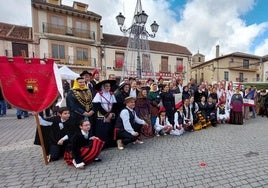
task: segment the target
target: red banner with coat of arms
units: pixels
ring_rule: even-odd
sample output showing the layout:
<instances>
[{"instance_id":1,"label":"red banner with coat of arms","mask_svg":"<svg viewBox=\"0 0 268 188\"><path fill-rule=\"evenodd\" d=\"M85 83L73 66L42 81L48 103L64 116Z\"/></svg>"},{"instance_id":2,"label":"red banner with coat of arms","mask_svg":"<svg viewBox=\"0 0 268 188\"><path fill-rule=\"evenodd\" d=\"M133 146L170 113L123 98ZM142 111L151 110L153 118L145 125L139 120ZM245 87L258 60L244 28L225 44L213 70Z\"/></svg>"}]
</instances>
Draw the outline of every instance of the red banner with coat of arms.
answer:
<instances>
[{"instance_id":1,"label":"red banner with coat of arms","mask_svg":"<svg viewBox=\"0 0 268 188\"><path fill-rule=\"evenodd\" d=\"M54 102L58 95L58 91L55 77L54 72L54 60L52 59L42 60L38 58L26 59L22 57L16 57L9 59L6 57L0 57L0 84L5 99L11 104L21 109L25 110L38 112L42 111L50 106Z\"/></svg>"}]
</instances>

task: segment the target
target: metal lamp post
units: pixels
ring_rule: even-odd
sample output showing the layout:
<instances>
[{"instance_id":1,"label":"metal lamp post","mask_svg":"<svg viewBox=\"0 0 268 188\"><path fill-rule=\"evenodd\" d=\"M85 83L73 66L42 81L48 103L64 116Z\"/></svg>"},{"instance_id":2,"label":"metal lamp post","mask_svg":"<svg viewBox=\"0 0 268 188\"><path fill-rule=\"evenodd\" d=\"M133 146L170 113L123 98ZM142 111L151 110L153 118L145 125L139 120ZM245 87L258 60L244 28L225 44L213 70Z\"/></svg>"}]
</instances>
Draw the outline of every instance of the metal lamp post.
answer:
<instances>
[{"instance_id":1,"label":"metal lamp post","mask_svg":"<svg viewBox=\"0 0 268 188\"><path fill-rule=\"evenodd\" d=\"M116 16L116 18L117 22L120 27L121 32L126 33L124 34L129 33L129 37L128 48L131 48L137 51L137 62L136 69L138 78L142 78L141 58L141 52L143 49L144 51L143 46L148 46L147 48L149 47L147 39L148 39L148 37L154 38L155 37L155 33L158 31L159 25L158 25L155 20L151 25L152 34L147 31L145 25L147 21L148 17L148 16L142 9L141 4L141 0L137 0L137 2L132 25L127 29L124 28L124 24L125 18L120 12L118 16ZM143 45L145 40L147 41L147 45ZM128 63L127 60L123 64ZM125 65L122 67L126 67ZM129 49L126 50L129 51Z\"/></svg>"}]
</instances>

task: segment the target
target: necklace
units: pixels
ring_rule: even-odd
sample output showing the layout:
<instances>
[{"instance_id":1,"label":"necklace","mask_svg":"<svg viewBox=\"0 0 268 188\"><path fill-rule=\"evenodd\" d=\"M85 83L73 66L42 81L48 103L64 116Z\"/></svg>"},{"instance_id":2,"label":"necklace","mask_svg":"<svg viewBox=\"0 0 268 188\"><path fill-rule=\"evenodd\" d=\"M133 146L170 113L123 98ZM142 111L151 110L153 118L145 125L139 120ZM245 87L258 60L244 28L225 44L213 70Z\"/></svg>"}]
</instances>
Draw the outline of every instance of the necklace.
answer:
<instances>
[{"instance_id":1,"label":"necklace","mask_svg":"<svg viewBox=\"0 0 268 188\"><path fill-rule=\"evenodd\" d=\"M92 96L90 91L88 90L73 90L73 92L76 98L81 105L84 106L86 111L89 112L89 111L92 107Z\"/></svg>"}]
</instances>

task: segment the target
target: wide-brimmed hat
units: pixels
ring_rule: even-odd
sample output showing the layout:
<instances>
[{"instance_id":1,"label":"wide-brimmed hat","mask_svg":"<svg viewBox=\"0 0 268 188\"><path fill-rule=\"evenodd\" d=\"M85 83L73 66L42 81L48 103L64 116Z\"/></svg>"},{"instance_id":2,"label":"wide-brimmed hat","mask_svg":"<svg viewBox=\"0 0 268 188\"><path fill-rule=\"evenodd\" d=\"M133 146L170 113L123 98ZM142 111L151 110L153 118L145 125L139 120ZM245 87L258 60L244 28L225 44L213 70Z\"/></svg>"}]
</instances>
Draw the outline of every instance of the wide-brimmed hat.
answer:
<instances>
[{"instance_id":1,"label":"wide-brimmed hat","mask_svg":"<svg viewBox=\"0 0 268 188\"><path fill-rule=\"evenodd\" d=\"M80 75L81 77L87 74L91 76L92 76L92 73L91 73L86 70L84 70Z\"/></svg>"},{"instance_id":2,"label":"wide-brimmed hat","mask_svg":"<svg viewBox=\"0 0 268 188\"><path fill-rule=\"evenodd\" d=\"M104 80L98 83L94 86L94 89L98 91L101 90L102 85L107 84L105 83L110 83L110 85L111 87L115 85L116 84L116 80Z\"/></svg>"},{"instance_id":3,"label":"wide-brimmed hat","mask_svg":"<svg viewBox=\"0 0 268 188\"><path fill-rule=\"evenodd\" d=\"M131 101L134 100L134 101L137 100L133 97L129 96L130 97L126 97L124 101L125 105L126 104Z\"/></svg>"}]
</instances>

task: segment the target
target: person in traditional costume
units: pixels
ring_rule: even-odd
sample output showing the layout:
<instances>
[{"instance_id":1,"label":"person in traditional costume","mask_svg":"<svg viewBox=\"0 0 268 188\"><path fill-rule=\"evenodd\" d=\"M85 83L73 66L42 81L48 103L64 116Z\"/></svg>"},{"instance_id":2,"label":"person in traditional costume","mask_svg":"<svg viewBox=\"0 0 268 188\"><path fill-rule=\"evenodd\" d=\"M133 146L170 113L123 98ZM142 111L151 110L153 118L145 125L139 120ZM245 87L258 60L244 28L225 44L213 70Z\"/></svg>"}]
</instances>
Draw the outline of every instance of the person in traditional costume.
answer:
<instances>
[{"instance_id":1,"label":"person in traditional costume","mask_svg":"<svg viewBox=\"0 0 268 188\"><path fill-rule=\"evenodd\" d=\"M238 86L235 91L235 92L231 98L230 109L230 124L238 124L242 125L243 123L243 98L240 92Z\"/></svg>"},{"instance_id":2,"label":"person in traditional costume","mask_svg":"<svg viewBox=\"0 0 268 188\"><path fill-rule=\"evenodd\" d=\"M183 127L185 131L193 131L193 115L190 107L190 103L189 99L185 99L183 102L182 112L183 114L184 120Z\"/></svg>"},{"instance_id":3,"label":"person in traditional costume","mask_svg":"<svg viewBox=\"0 0 268 188\"><path fill-rule=\"evenodd\" d=\"M217 122L220 123L224 124L229 122L230 116L229 110L227 108L227 102L221 101L218 103L217 110Z\"/></svg>"},{"instance_id":4,"label":"person in traditional costume","mask_svg":"<svg viewBox=\"0 0 268 188\"><path fill-rule=\"evenodd\" d=\"M160 92L163 90L164 86L164 80L162 76L161 75L158 79L158 88Z\"/></svg>"},{"instance_id":5,"label":"person in traditional costume","mask_svg":"<svg viewBox=\"0 0 268 188\"><path fill-rule=\"evenodd\" d=\"M193 117L193 122L194 126L198 121L198 118L197 113L199 110L199 106L198 105L194 100L194 96L191 96L189 100L190 104L189 104Z\"/></svg>"},{"instance_id":6,"label":"person in traditional costume","mask_svg":"<svg viewBox=\"0 0 268 188\"><path fill-rule=\"evenodd\" d=\"M91 73L86 70L84 70L80 75L81 78L82 76L85 80L87 87L90 89L91 93L95 93L95 90L93 84L91 83L92 77L92 73Z\"/></svg>"},{"instance_id":7,"label":"person in traditional costume","mask_svg":"<svg viewBox=\"0 0 268 188\"><path fill-rule=\"evenodd\" d=\"M177 110L174 115L174 123L173 130L171 130L170 134L172 135L176 135L178 136L183 134L184 132L184 125L186 124L183 111L183 102L181 101L177 103L175 107L176 107Z\"/></svg>"},{"instance_id":8,"label":"person in traditional costume","mask_svg":"<svg viewBox=\"0 0 268 188\"><path fill-rule=\"evenodd\" d=\"M157 85L158 84L154 83L151 86L151 88L147 96L148 100L149 98L150 103L151 119L151 125L155 125L155 122L159 112L158 113L159 109L159 104L161 99L160 98L160 92L157 87Z\"/></svg>"},{"instance_id":9,"label":"person in traditional costume","mask_svg":"<svg viewBox=\"0 0 268 188\"><path fill-rule=\"evenodd\" d=\"M117 119L115 126L116 127L115 132L117 143L118 149L120 150L124 149L124 145L126 145L130 143L140 144L144 143L138 139L141 131L141 127L144 126L148 126L148 124L137 116L134 110L135 106L135 99L132 97L126 97L125 100L126 107L121 111L120 115Z\"/></svg>"},{"instance_id":10,"label":"person in traditional costume","mask_svg":"<svg viewBox=\"0 0 268 188\"><path fill-rule=\"evenodd\" d=\"M92 102L93 103L94 117L95 118L94 123L92 126L93 135L98 136L101 140L105 141L105 147L109 147L116 146L116 144L113 138L114 129L114 125L116 116L114 112L115 112L115 109L114 109L116 101L115 97L112 91L111 92L111 87L116 84L116 80L104 80L95 85L95 89L97 92Z\"/></svg>"},{"instance_id":11,"label":"person in traditional costume","mask_svg":"<svg viewBox=\"0 0 268 188\"><path fill-rule=\"evenodd\" d=\"M144 86L141 91L139 93L135 102L135 109L134 109L138 117L146 122L148 126L142 126L141 131L141 135L140 133L139 139L142 140L146 138L150 138L153 137L154 132L153 129L151 122L151 113L150 102L148 98L147 97L147 90Z\"/></svg>"},{"instance_id":12,"label":"person in traditional costume","mask_svg":"<svg viewBox=\"0 0 268 188\"><path fill-rule=\"evenodd\" d=\"M215 127L217 126L217 119L216 114L217 116L217 110L216 105L213 101L213 98L212 97L208 97L207 103L207 107L206 111L207 115L207 119L210 121L212 126Z\"/></svg>"},{"instance_id":13,"label":"person in traditional costume","mask_svg":"<svg viewBox=\"0 0 268 188\"><path fill-rule=\"evenodd\" d=\"M137 88L137 82L136 81L132 81L131 83L131 87L129 96L134 97L136 99L138 97L139 91Z\"/></svg>"},{"instance_id":14,"label":"person in traditional costume","mask_svg":"<svg viewBox=\"0 0 268 188\"><path fill-rule=\"evenodd\" d=\"M70 113L68 108L66 107L62 107L58 109L58 114L59 115L44 119L40 116L39 115L39 119L42 130L45 146L48 162L52 161L56 161L62 157L71 138L79 129L78 128L70 117ZM40 145L40 142L38 134L36 134L34 143L37 145Z\"/></svg>"},{"instance_id":15,"label":"person in traditional costume","mask_svg":"<svg viewBox=\"0 0 268 188\"><path fill-rule=\"evenodd\" d=\"M196 101L197 103L201 102L202 95L203 96L205 96L206 101L208 97L209 96L207 96L205 91L201 90L203 89L203 86L201 85L199 85L197 90L194 94L195 103Z\"/></svg>"},{"instance_id":16,"label":"person in traditional costume","mask_svg":"<svg viewBox=\"0 0 268 188\"><path fill-rule=\"evenodd\" d=\"M258 115L263 116L261 117L267 116L268 118L268 95L265 89L263 89L260 91L260 95L258 101L259 107L259 111Z\"/></svg>"},{"instance_id":17,"label":"person in traditional costume","mask_svg":"<svg viewBox=\"0 0 268 188\"><path fill-rule=\"evenodd\" d=\"M93 99L96 93L96 90L94 89L96 84L100 82L100 78L99 71L100 70L96 69L92 72L92 77L91 82L90 80L92 87L93 85L92 94Z\"/></svg>"},{"instance_id":18,"label":"person in traditional costume","mask_svg":"<svg viewBox=\"0 0 268 188\"><path fill-rule=\"evenodd\" d=\"M82 120L79 127L80 127L81 131L76 132L71 141L70 148L72 149L66 153L65 151L64 158L68 165L73 165L77 168L84 168L86 164L90 164L89 163L94 161L98 162L102 160L98 158L98 157L104 145L104 141L103 141L97 137L93 136L90 135L90 130L91 126L90 122L86 120Z\"/></svg>"},{"instance_id":19,"label":"person in traditional costume","mask_svg":"<svg viewBox=\"0 0 268 188\"><path fill-rule=\"evenodd\" d=\"M122 111L121 110L125 108L125 104L124 102L125 98L129 97L130 91L130 84L128 83L122 83L119 87L117 91L114 93L117 103L115 104L116 106L116 112L114 113L118 114Z\"/></svg>"},{"instance_id":20,"label":"person in traditional costume","mask_svg":"<svg viewBox=\"0 0 268 188\"><path fill-rule=\"evenodd\" d=\"M175 105L175 99L171 92L170 91L169 86L167 85L165 85L163 90L160 94L161 99L162 103L166 110L166 113L169 119L169 122L173 125L174 125L174 121Z\"/></svg>"},{"instance_id":21,"label":"person in traditional costume","mask_svg":"<svg viewBox=\"0 0 268 188\"><path fill-rule=\"evenodd\" d=\"M201 113L204 119L205 117L206 121L208 121L207 116L207 105L206 98L207 97L203 96L201 97L201 101L197 103L199 108L199 110Z\"/></svg>"},{"instance_id":22,"label":"person in traditional costume","mask_svg":"<svg viewBox=\"0 0 268 188\"><path fill-rule=\"evenodd\" d=\"M183 89L182 94L182 98L183 102L185 99L189 99L191 95L191 93L188 86L184 86ZM194 96L193 94L192 96Z\"/></svg>"},{"instance_id":23,"label":"person in traditional costume","mask_svg":"<svg viewBox=\"0 0 268 188\"><path fill-rule=\"evenodd\" d=\"M166 115L166 109L163 107L161 107L159 111L159 114L157 118L156 119L154 126L156 136L165 135L169 134L173 129L173 127L168 120L168 117Z\"/></svg>"},{"instance_id":24,"label":"person in traditional costume","mask_svg":"<svg viewBox=\"0 0 268 188\"><path fill-rule=\"evenodd\" d=\"M83 77L80 77L74 80L74 82L73 87L68 94L66 98L66 104L70 111L70 115L74 120L77 124L77 127L80 121L84 119L86 120L90 120L91 116L95 113L94 112L92 109L93 105L92 104L92 96L91 92L86 85L85 80Z\"/></svg>"}]
</instances>

